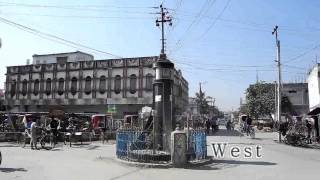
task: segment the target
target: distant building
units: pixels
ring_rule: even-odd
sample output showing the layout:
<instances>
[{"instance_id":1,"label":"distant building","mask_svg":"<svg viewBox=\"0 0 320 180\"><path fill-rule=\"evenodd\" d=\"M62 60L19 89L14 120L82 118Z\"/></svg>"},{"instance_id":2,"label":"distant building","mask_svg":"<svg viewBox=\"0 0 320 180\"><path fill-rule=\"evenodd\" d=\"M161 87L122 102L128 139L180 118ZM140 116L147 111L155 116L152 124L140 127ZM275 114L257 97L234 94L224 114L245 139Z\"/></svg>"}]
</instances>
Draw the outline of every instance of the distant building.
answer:
<instances>
[{"instance_id":1,"label":"distant building","mask_svg":"<svg viewBox=\"0 0 320 180\"><path fill-rule=\"evenodd\" d=\"M94 56L91 55L80 51L75 51L77 52L60 53L54 54L48 54L40 55L34 54L33 57L33 64L47 64L54 63L63 64L69 62L87 61L91 61L94 60Z\"/></svg>"},{"instance_id":2,"label":"distant building","mask_svg":"<svg viewBox=\"0 0 320 180\"><path fill-rule=\"evenodd\" d=\"M306 83L283 83L281 93L282 91L282 96L287 96L291 103L294 111L297 115L306 115L309 111L309 103L308 88L308 84Z\"/></svg>"},{"instance_id":3,"label":"distant building","mask_svg":"<svg viewBox=\"0 0 320 180\"><path fill-rule=\"evenodd\" d=\"M7 67L6 80L5 104L13 111L45 112L58 107L62 108L67 112L88 112L107 113L108 106L116 110L115 117L120 118L127 114L136 114L144 106L152 106L153 102L153 80L155 76L155 72L151 65L158 60L158 56L102 60L94 60L92 55L77 51L78 52L57 54L37 55L33 55L33 64ZM188 102L188 83L183 77L181 71L174 70L173 76L174 78L173 93L174 113L179 114L186 110Z\"/></svg>"},{"instance_id":4,"label":"distant building","mask_svg":"<svg viewBox=\"0 0 320 180\"><path fill-rule=\"evenodd\" d=\"M4 102L5 94L3 89L0 89L0 111L4 111L5 109Z\"/></svg>"},{"instance_id":5,"label":"distant building","mask_svg":"<svg viewBox=\"0 0 320 180\"><path fill-rule=\"evenodd\" d=\"M201 113L199 113L199 108L196 102L196 98L194 97L189 97L189 101L188 108L187 108L189 113L196 115Z\"/></svg>"}]
</instances>

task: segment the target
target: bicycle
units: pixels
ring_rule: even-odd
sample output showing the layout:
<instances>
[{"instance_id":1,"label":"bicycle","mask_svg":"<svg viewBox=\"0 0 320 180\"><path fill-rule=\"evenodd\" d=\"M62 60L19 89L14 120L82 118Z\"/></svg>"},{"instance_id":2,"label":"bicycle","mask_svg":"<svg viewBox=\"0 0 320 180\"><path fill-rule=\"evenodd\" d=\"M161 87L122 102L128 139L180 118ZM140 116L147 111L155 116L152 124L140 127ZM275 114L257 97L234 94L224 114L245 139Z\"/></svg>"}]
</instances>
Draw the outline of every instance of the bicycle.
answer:
<instances>
[{"instance_id":1,"label":"bicycle","mask_svg":"<svg viewBox=\"0 0 320 180\"><path fill-rule=\"evenodd\" d=\"M248 133L251 138L255 138L255 131L253 127L253 125L250 125L247 127L247 129L248 127L247 132L248 130L247 135Z\"/></svg>"}]
</instances>

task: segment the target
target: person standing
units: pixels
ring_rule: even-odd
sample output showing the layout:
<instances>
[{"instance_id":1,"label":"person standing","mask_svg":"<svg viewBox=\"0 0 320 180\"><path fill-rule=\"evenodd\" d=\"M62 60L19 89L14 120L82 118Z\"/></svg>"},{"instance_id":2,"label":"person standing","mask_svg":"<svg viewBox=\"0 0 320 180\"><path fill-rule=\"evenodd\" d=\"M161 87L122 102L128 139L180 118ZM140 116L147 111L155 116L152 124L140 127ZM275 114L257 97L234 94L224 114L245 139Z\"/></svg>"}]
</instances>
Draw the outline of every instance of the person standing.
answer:
<instances>
[{"instance_id":1,"label":"person standing","mask_svg":"<svg viewBox=\"0 0 320 180\"><path fill-rule=\"evenodd\" d=\"M205 123L206 124L206 128L207 134L208 136L210 132L210 122L208 118Z\"/></svg>"},{"instance_id":2,"label":"person standing","mask_svg":"<svg viewBox=\"0 0 320 180\"><path fill-rule=\"evenodd\" d=\"M248 137L250 133L252 126L251 128L252 120L249 116L247 116L246 123L246 132Z\"/></svg>"},{"instance_id":3,"label":"person standing","mask_svg":"<svg viewBox=\"0 0 320 180\"><path fill-rule=\"evenodd\" d=\"M58 123L57 119L54 118L54 116L52 116L52 119L50 123L50 126L53 137L54 144L57 144L58 132L59 121Z\"/></svg>"},{"instance_id":4,"label":"person standing","mask_svg":"<svg viewBox=\"0 0 320 180\"><path fill-rule=\"evenodd\" d=\"M31 145L31 149L34 149L34 146L36 150L37 148L37 126L36 119L32 119L31 127L30 132L31 130L31 139L30 143Z\"/></svg>"},{"instance_id":5,"label":"person standing","mask_svg":"<svg viewBox=\"0 0 320 180\"><path fill-rule=\"evenodd\" d=\"M312 125L307 119L306 122L307 132L308 144L311 144L312 143L311 136L312 129Z\"/></svg>"}]
</instances>

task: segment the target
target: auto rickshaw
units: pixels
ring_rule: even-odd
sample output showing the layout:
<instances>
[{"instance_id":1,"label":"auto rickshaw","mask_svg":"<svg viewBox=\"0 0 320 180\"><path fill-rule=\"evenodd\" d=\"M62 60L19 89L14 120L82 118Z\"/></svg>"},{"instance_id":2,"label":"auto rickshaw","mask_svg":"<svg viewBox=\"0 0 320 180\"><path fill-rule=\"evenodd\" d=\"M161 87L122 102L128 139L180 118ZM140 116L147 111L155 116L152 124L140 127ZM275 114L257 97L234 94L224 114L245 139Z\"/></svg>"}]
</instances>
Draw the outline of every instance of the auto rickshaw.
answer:
<instances>
[{"instance_id":1,"label":"auto rickshaw","mask_svg":"<svg viewBox=\"0 0 320 180\"><path fill-rule=\"evenodd\" d=\"M92 136L94 137L99 136L102 141L103 144L105 139L106 141L107 137L107 130L112 130L113 124L113 122L112 115L108 114L94 114L96 115L92 115L91 119L92 129Z\"/></svg>"},{"instance_id":2,"label":"auto rickshaw","mask_svg":"<svg viewBox=\"0 0 320 180\"><path fill-rule=\"evenodd\" d=\"M131 128L136 127L140 127L139 124L139 116L137 115L125 115L124 117L124 121L125 127L129 128L129 127Z\"/></svg>"}]
</instances>

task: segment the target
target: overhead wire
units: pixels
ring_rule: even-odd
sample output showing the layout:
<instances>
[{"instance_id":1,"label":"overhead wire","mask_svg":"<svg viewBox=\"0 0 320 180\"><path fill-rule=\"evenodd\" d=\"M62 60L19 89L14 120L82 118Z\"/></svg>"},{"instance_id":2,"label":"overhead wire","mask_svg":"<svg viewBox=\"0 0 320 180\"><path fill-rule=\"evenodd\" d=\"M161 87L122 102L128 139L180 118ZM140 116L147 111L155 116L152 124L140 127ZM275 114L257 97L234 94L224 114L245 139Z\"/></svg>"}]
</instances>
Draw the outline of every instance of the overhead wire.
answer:
<instances>
[{"instance_id":1,"label":"overhead wire","mask_svg":"<svg viewBox=\"0 0 320 180\"><path fill-rule=\"evenodd\" d=\"M227 2L220 13L218 15L212 22L209 26L204 32L198 39L199 39L201 40L211 29L216 23L218 19L220 19L229 5L231 1L232 0L228 0Z\"/></svg>"},{"instance_id":2,"label":"overhead wire","mask_svg":"<svg viewBox=\"0 0 320 180\"><path fill-rule=\"evenodd\" d=\"M176 47L175 49L171 49L168 54L171 54L172 52L173 51L179 48L179 50L182 46L183 40L184 40L191 29L191 28L199 23L203 17L204 13L205 15L211 7L216 1L217 0L206 0L200 9L200 10L193 19L191 23L188 26L180 38L176 41L175 45Z\"/></svg>"},{"instance_id":3,"label":"overhead wire","mask_svg":"<svg viewBox=\"0 0 320 180\"><path fill-rule=\"evenodd\" d=\"M121 56L115 55L115 54L100 50L84 45L77 42L70 41L52 34L46 33L35 29L18 23L14 22L2 17L0 17L0 21L4 23L17 28L18 27L20 28L18 29L23 29L28 30L26 31L35 35L42 35L38 37L42 37L44 36L60 41L58 42L63 42L64 45L68 44L74 47L74 46L79 47L86 49L88 49L99 53L106 54L110 56L118 58L122 58ZM57 42L56 40L55 42Z\"/></svg>"}]
</instances>

